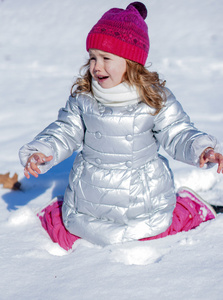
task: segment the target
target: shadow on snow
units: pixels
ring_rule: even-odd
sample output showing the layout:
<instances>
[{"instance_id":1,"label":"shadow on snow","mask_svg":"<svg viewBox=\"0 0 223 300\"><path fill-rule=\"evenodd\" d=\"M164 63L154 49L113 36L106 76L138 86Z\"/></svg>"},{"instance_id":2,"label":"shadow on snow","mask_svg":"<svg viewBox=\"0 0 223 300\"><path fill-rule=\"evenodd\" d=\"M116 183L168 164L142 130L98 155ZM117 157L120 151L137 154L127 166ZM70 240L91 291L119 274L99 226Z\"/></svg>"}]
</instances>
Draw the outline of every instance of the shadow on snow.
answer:
<instances>
[{"instance_id":1,"label":"shadow on snow","mask_svg":"<svg viewBox=\"0 0 223 300\"><path fill-rule=\"evenodd\" d=\"M10 190L7 194L2 195L2 199L7 203L7 208L9 211L18 209L19 207L24 206L31 201L35 199L46 192L50 188L54 185L52 192L52 199L58 195L63 195L65 190L68 183L68 179L70 170L71 170L76 153L73 154L73 155L58 165L54 167L46 173L41 175L37 178L31 177L28 181L25 177L20 180L21 186L21 190L16 191ZM50 201L51 199L46 199L46 202Z\"/></svg>"}]
</instances>

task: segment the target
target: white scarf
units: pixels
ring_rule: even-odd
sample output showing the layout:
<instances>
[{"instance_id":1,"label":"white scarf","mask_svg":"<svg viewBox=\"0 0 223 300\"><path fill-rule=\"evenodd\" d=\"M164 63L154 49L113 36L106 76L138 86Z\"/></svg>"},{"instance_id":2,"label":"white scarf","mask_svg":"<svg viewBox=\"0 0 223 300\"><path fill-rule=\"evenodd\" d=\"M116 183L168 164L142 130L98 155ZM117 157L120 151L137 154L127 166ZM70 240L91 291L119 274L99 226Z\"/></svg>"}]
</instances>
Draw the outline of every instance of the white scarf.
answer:
<instances>
[{"instance_id":1,"label":"white scarf","mask_svg":"<svg viewBox=\"0 0 223 300\"><path fill-rule=\"evenodd\" d=\"M105 89L100 86L96 80L92 79L92 88L94 96L99 102L106 106L124 106L138 104L136 103L140 102L140 98L135 87L131 87L126 83L120 83L120 84L116 86L111 88Z\"/></svg>"}]
</instances>

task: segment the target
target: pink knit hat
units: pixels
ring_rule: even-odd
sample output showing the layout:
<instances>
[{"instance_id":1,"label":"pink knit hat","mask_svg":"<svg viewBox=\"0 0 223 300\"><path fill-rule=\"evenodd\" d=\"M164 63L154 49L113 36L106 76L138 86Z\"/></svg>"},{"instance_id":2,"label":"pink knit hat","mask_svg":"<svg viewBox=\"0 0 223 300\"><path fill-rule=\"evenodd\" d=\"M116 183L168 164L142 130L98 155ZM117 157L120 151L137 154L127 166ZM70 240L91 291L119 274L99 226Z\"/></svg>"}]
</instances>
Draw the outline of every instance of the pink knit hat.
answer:
<instances>
[{"instance_id":1,"label":"pink knit hat","mask_svg":"<svg viewBox=\"0 0 223 300\"><path fill-rule=\"evenodd\" d=\"M87 37L86 46L88 52L90 48L97 49L114 54L119 56L139 63L143 65L145 64L149 50L149 40L147 24L144 21L147 16L147 10L144 4L140 2L133 2L127 6L126 10L117 8L109 9L102 17L92 28Z\"/></svg>"}]
</instances>

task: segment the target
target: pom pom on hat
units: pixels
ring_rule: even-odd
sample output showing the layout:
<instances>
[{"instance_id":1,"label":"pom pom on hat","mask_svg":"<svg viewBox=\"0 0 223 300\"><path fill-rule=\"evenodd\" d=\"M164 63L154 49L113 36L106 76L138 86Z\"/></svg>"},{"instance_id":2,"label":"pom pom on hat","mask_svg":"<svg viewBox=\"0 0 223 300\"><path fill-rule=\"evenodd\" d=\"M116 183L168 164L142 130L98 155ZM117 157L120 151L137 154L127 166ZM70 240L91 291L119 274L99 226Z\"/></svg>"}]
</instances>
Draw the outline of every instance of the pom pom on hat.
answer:
<instances>
[{"instance_id":1,"label":"pom pom on hat","mask_svg":"<svg viewBox=\"0 0 223 300\"><path fill-rule=\"evenodd\" d=\"M147 15L147 10L146 6L142 3L140 2L132 2L134 3L130 3L127 7L126 9L127 9L131 6L134 6L138 11L144 20L146 19Z\"/></svg>"},{"instance_id":2,"label":"pom pom on hat","mask_svg":"<svg viewBox=\"0 0 223 300\"><path fill-rule=\"evenodd\" d=\"M144 4L140 2L133 2L128 5L126 9L113 8L107 11L93 27L87 36L86 47L88 52L90 48L97 49L114 54L119 56L139 63L143 65L145 64L149 50L149 44L148 27L144 20L147 16L147 10Z\"/></svg>"}]
</instances>

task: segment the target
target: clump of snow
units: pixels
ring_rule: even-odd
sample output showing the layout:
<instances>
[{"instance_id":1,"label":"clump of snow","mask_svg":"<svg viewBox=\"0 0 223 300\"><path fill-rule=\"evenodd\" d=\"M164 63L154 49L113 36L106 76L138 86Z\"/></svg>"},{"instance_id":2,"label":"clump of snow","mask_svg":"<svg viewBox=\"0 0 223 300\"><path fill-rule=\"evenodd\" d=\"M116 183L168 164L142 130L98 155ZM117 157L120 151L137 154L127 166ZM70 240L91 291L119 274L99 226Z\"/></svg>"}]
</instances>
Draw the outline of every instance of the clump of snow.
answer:
<instances>
[{"instance_id":1,"label":"clump of snow","mask_svg":"<svg viewBox=\"0 0 223 300\"><path fill-rule=\"evenodd\" d=\"M23 207L17 210L12 212L9 217L8 220L8 225L13 226L20 226L24 225L31 224L34 222L36 217L31 209L27 207Z\"/></svg>"},{"instance_id":2,"label":"clump of snow","mask_svg":"<svg viewBox=\"0 0 223 300\"><path fill-rule=\"evenodd\" d=\"M110 252L111 250L110 258L111 256L112 261L122 263L126 265L146 265L160 262L164 254L168 253L168 248L162 249L158 249L154 247L151 247L149 242L138 242L134 243L127 243L127 244L120 247L121 246L115 246L111 247Z\"/></svg>"},{"instance_id":3,"label":"clump of snow","mask_svg":"<svg viewBox=\"0 0 223 300\"><path fill-rule=\"evenodd\" d=\"M194 190L201 191L206 191L214 188L219 181L219 176L216 171L216 169L208 171L208 170L205 171L201 170L194 169L190 170L182 170L176 174L175 179L175 184L177 188L184 185L188 186Z\"/></svg>"}]
</instances>

